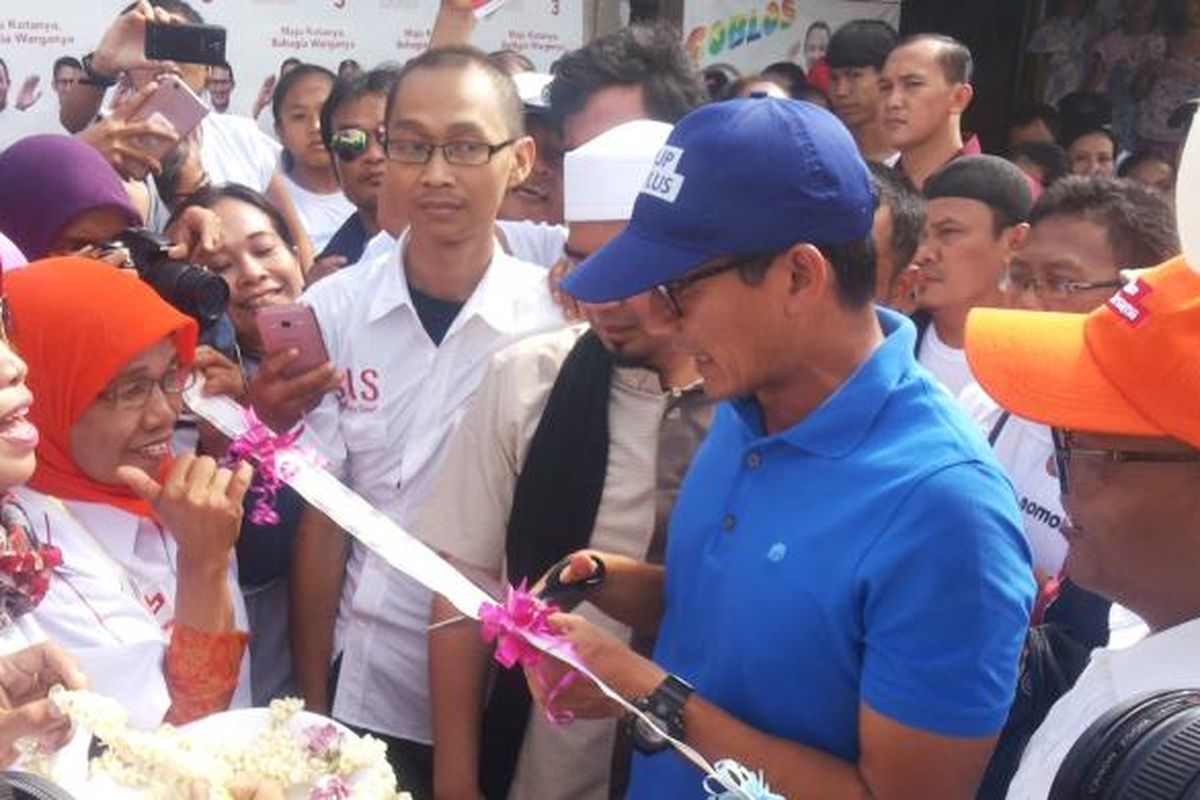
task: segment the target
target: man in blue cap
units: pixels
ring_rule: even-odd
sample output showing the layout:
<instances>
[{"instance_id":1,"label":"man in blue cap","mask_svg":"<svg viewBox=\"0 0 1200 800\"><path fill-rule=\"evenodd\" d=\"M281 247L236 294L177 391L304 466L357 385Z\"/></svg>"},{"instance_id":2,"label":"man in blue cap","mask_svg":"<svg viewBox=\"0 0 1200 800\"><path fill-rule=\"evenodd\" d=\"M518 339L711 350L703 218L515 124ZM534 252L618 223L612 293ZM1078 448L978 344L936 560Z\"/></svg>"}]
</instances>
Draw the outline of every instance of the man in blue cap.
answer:
<instances>
[{"instance_id":1,"label":"man in blue cap","mask_svg":"<svg viewBox=\"0 0 1200 800\"><path fill-rule=\"evenodd\" d=\"M556 615L553 622L595 674L710 761L729 757L763 773L774 791L793 798L972 797L1010 705L1035 586L1012 488L970 422L913 357L914 329L902 316L872 306L874 259L870 238L875 199L868 171L846 129L823 108L788 100L750 99L705 106L678 123L639 196L628 229L570 274L563 288L584 302L604 302L653 291L652 324L666 327L696 360L709 395L724 401L681 489L669 530L665 569L593 550L575 554L546 578L551 583L581 584L582 597L639 631L658 633L652 662L576 615ZM677 753L637 756L629 798L704 798L699 776ZM585 681L578 681L551 701L555 709L592 717L622 713ZM633 740L646 755L669 748L645 724L632 726ZM543 704L556 676L544 674L530 688Z\"/></svg>"}]
</instances>

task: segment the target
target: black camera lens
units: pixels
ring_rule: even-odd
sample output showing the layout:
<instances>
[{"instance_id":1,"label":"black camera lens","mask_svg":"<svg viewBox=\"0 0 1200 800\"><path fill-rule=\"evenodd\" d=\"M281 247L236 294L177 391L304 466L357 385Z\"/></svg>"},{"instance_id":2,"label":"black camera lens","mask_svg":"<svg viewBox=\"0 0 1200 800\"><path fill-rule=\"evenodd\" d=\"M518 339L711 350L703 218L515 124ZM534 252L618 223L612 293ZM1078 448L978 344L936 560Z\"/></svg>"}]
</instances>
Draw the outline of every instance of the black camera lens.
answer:
<instances>
[{"instance_id":1,"label":"black camera lens","mask_svg":"<svg viewBox=\"0 0 1200 800\"><path fill-rule=\"evenodd\" d=\"M229 288L223 279L202 268L183 262L172 260L166 255L170 242L160 234L143 229L127 229L112 244L127 249L133 266L142 280L149 285L166 301L180 311L196 319L202 329L208 329L220 318L227 308L230 296Z\"/></svg>"},{"instance_id":2,"label":"black camera lens","mask_svg":"<svg viewBox=\"0 0 1200 800\"><path fill-rule=\"evenodd\" d=\"M1097 719L1074 744L1057 773L1049 795L1050 800L1200 800L1200 690L1177 690L1138 696L1116 706Z\"/></svg>"}]
</instances>

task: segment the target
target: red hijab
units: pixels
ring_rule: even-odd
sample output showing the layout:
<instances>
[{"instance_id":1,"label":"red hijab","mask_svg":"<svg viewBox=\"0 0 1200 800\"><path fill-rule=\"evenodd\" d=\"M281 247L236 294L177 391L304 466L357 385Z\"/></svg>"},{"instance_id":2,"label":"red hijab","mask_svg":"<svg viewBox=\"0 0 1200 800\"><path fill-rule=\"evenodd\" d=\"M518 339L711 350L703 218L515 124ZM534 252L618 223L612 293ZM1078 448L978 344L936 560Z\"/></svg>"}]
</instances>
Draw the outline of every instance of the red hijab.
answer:
<instances>
[{"instance_id":1,"label":"red hijab","mask_svg":"<svg viewBox=\"0 0 1200 800\"><path fill-rule=\"evenodd\" d=\"M97 482L81 472L70 453L70 431L82 415L130 361L166 337L172 337L181 364L193 362L198 333L197 323L165 302L133 273L94 260L66 257L43 260L5 276L5 292L11 309L13 346L29 366L28 385L35 398L29 417L40 431L36 471L28 485L37 491L64 499L106 503L139 515L152 516L150 507L125 486Z\"/></svg>"}]
</instances>

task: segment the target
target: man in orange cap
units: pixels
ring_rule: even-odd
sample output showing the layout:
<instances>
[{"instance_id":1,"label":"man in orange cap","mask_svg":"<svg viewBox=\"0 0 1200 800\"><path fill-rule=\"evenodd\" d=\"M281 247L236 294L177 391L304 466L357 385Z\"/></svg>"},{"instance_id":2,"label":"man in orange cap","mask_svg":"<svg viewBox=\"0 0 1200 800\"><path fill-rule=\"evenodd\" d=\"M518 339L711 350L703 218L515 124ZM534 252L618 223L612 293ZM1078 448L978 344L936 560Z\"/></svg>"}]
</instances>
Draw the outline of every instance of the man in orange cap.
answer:
<instances>
[{"instance_id":1,"label":"man in orange cap","mask_svg":"<svg viewBox=\"0 0 1200 800\"><path fill-rule=\"evenodd\" d=\"M1052 426L1055 444L1053 464L1069 521L1061 529L1070 544L1064 568L1071 579L1128 607L1147 621L1153 635L1123 651L1098 650L1074 688L1057 703L1030 742L1007 797L1045 799L1066 753L1092 721L1117 703L1143 692L1200 685L1200 494L1200 330L1200 277L1181 257L1137 276L1101 307L1088 315L987 309L973 311L967 323L966 344L971 369L990 396L1017 415Z\"/></svg>"}]
</instances>

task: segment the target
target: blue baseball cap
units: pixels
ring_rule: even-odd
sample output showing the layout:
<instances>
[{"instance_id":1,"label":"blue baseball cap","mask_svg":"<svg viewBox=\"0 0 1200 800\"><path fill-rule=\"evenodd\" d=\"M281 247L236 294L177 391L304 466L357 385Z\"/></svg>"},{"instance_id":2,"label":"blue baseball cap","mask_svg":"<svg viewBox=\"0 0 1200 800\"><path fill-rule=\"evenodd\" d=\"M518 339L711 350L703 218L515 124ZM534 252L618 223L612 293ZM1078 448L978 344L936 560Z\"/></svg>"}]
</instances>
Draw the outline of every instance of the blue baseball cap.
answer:
<instances>
[{"instance_id":1,"label":"blue baseball cap","mask_svg":"<svg viewBox=\"0 0 1200 800\"><path fill-rule=\"evenodd\" d=\"M679 121L658 156L638 196L628 228L572 271L561 285L566 292L584 302L605 302L633 296L676 278L715 258L767 254L787 249L796 243L833 244L862 240L871 232L877 199L870 174L850 133L833 114L809 102L772 98L748 98L704 105Z\"/></svg>"}]
</instances>

